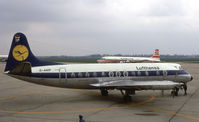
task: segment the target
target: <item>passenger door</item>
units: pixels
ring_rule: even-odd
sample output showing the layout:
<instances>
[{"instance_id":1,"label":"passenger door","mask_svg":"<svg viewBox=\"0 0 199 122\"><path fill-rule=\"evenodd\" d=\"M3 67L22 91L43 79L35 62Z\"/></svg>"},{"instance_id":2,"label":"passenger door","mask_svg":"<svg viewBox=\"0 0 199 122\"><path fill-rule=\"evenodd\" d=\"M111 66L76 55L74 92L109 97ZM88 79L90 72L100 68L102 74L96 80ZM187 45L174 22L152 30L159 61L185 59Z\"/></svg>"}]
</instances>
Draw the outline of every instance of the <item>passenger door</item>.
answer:
<instances>
[{"instance_id":1,"label":"passenger door","mask_svg":"<svg viewBox=\"0 0 199 122\"><path fill-rule=\"evenodd\" d=\"M67 79L67 73L65 68L60 68L59 71L59 80L62 81L66 81Z\"/></svg>"},{"instance_id":2,"label":"passenger door","mask_svg":"<svg viewBox=\"0 0 199 122\"><path fill-rule=\"evenodd\" d=\"M163 72L163 80L166 80L167 78L168 73L165 69Z\"/></svg>"}]
</instances>

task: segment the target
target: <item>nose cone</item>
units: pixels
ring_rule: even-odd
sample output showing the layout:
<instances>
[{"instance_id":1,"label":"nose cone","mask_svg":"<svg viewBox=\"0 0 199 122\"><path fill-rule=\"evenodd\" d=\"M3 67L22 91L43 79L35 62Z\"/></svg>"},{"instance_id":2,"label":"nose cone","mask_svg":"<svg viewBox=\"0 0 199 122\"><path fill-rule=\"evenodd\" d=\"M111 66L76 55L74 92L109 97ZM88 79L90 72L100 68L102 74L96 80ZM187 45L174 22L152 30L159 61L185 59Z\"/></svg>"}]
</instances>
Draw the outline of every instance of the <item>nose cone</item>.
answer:
<instances>
[{"instance_id":1,"label":"nose cone","mask_svg":"<svg viewBox=\"0 0 199 122\"><path fill-rule=\"evenodd\" d=\"M187 75L183 75L181 76L182 80L182 81L189 82L193 80L193 77L189 74L185 74Z\"/></svg>"},{"instance_id":2,"label":"nose cone","mask_svg":"<svg viewBox=\"0 0 199 122\"><path fill-rule=\"evenodd\" d=\"M191 76L190 73L187 77L188 82L193 80L192 74Z\"/></svg>"}]
</instances>

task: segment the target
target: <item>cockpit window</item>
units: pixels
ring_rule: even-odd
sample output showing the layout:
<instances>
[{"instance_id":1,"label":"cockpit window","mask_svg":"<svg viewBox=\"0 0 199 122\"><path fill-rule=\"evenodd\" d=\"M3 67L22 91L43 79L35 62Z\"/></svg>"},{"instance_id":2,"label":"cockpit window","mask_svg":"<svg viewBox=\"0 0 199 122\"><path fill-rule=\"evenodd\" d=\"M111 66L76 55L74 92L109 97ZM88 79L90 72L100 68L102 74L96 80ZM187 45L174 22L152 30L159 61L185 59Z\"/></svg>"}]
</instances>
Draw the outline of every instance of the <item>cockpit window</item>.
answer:
<instances>
[{"instance_id":1,"label":"cockpit window","mask_svg":"<svg viewBox=\"0 0 199 122\"><path fill-rule=\"evenodd\" d=\"M179 70L183 70L182 66L174 66L175 68Z\"/></svg>"},{"instance_id":2,"label":"cockpit window","mask_svg":"<svg viewBox=\"0 0 199 122\"><path fill-rule=\"evenodd\" d=\"M179 69L182 70L183 70L182 66L179 66Z\"/></svg>"}]
</instances>

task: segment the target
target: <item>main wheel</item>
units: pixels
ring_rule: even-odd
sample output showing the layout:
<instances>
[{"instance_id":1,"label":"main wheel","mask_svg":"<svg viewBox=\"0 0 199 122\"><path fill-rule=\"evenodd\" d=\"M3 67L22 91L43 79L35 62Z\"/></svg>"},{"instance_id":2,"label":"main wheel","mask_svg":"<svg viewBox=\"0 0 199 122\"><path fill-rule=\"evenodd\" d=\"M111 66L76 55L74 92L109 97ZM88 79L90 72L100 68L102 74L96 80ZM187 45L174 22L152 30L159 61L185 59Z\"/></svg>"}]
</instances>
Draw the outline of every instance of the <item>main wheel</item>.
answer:
<instances>
[{"instance_id":1,"label":"main wheel","mask_svg":"<svg viewBox=\"0 0 199 122\"><path fill-rule=\"evenodd\" d=\"M132 100L131 96L127 95L123 95L125 96L123 97L125 102L131 102Z\"/></svg>"},{"instance_id":2,"label":"main wheel","mask_svg":"<svg viewBox=\"0 0 199 122\"><path fill-rule=\"evenodd\" d=\"M101 95L104 96L108 96L108 90L104 89L101 89Z\"/></svg>"}]
</instances>

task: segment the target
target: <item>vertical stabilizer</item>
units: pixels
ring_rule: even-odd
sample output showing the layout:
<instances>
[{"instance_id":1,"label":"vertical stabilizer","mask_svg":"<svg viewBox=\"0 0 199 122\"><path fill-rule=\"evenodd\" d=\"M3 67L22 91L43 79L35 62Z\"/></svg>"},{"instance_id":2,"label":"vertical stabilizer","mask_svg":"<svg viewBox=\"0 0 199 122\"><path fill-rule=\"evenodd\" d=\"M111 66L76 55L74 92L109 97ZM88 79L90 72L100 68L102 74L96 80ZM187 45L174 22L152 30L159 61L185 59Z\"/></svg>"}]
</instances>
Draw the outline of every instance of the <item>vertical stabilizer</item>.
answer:
<instances>
[{"instance_id":1,"label":"vertical stabilizer","mask_svg":"<svg viewBox=\"0 0 199 122\"><path fill-rule=\"evenodd\" d=\"M160 49L155 49L155 51L152 57L153 58L155 58L160 59L159 50Z\"/></svg>"},{"instance_id":2,"label":"vertical stabilizer","mask_svg":"<svg viewBox=\"0 0 199 122\"><path fill-rule=\"evenodd\" d=\"M40 60L34 56L30 49L26 36L22 33L16 33L13 38L10 50L8 57L7 64L6 62L5 72L8 71L13 70L18 64L23 63L30 63L31 66L37 66L50 65L54 65L58 64L58 63L43 61Z\"/></svg>"}]
</instances>

